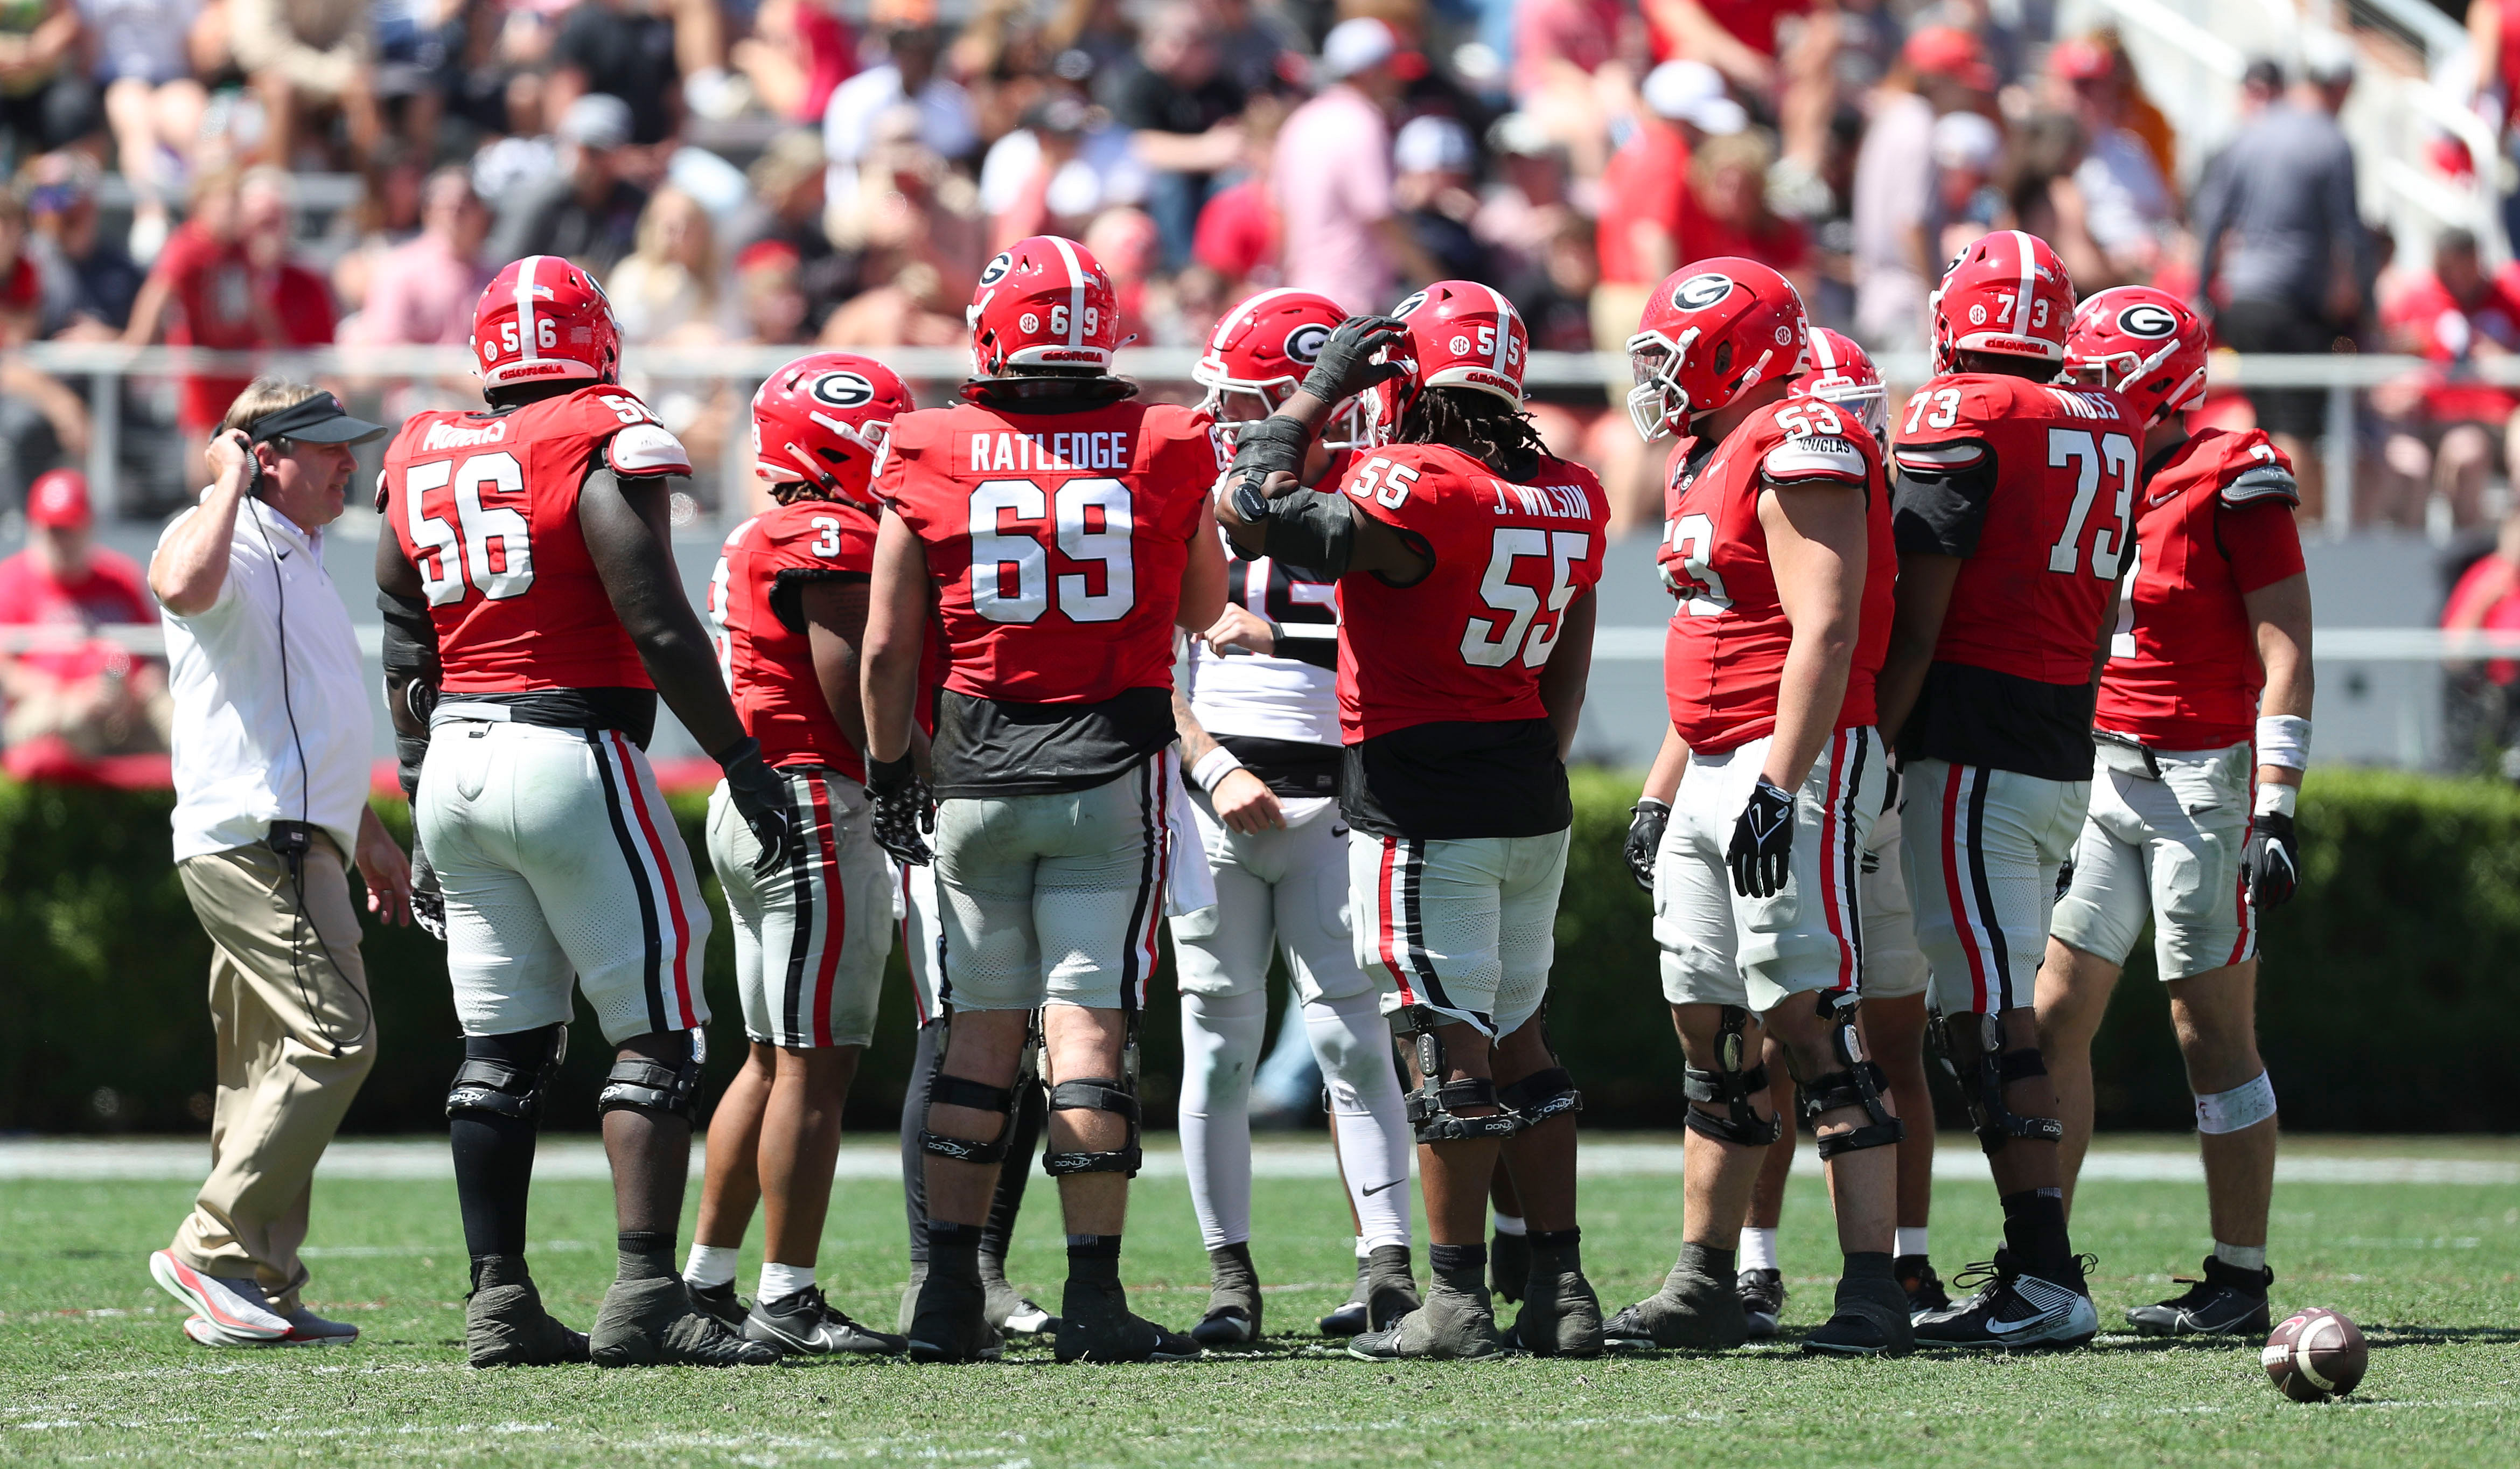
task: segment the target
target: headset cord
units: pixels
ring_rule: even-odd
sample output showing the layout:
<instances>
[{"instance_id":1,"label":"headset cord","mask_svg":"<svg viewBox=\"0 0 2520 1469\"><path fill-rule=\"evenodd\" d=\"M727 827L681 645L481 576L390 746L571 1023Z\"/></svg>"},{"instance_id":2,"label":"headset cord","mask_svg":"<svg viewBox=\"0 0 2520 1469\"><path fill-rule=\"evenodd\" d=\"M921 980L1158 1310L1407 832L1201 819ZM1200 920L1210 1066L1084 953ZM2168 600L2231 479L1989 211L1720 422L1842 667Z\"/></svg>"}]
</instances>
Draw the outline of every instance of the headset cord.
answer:
<instances>
[{"instance_id":1,"label":"headset cord","mask_svg":"<svg viewBox=\"0 0 2520 1469\"><path fill-rule=\"evenodd\" d=\"M314 1003L301 957L304 935L313 928L316 944L346 993L357 1001L363 1014L354 1039L364 1039L373 1026L373 1006L341 968L307 910L303 876L305 855L311 842L311 773L294 714L288 657L284 554L276 551L259 505L248 508L274 568L276 603L275 626L285 712L299 768L301 813L297 832L281 852L291 878L293 911L291 946L292 979L305 1012L337 1060L344 1049L340 1037Z\"/></svg>"}]
</instances>

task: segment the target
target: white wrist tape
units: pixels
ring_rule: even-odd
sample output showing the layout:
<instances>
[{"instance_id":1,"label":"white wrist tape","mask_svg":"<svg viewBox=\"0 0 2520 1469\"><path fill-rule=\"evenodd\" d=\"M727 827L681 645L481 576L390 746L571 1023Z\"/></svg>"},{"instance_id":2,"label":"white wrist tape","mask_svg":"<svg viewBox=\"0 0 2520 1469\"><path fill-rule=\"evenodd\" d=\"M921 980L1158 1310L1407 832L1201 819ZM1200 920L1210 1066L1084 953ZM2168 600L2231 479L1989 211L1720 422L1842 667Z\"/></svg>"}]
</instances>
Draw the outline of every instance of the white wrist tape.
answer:
<instances>
[{"instance_id":1,"label":"white wrist tape","mask_svg":"<svg viewBox=\"0 0 2520 1469\"><path fill-rule=\"evenodd\" d=\"M1209 752L1195 762L1191 771L1191 779L1212 797L1216 784L1233 771L1243 768L1241 762L1228 750L1220 746Z\"/></svg>"},{"instance_id":2,"label":"white wrist tape","mask_svg":"<svg viewBox=\"0 0 2520 1469\"><path fill-rule=\"evenodd\" d=\"M2256 756L2258 763L2298 770L2306 769L2312 735L2312 721L2306 716L2282 715L2260 717L2256 722Z\"/></svg>"},{"instance_id":3,"label":"white wrist tape","mask_svg":"<svg viewBox=\"0 0 2520 1469\"><path fill-rule=\"evenodd\" d=\"M2259 815L2277 814L2292 818L2296 813L2299 793L2296 787L2271 781L2258 785L2253 814Z\"/></svg>"},{"instance_id":4,"label":"white wrist tape","mask_svg":"<svg viewBox=\"0 0 2520 1469\"><path fill-rule=\"evenodd\" d=\"M2198 1132L2208 1134L2224 1134L2237 1131L2276 1116L2276 1099L2268 1075L2262 1071L2257 1077L2239 1086L2220 1093L2194 1096Z\"/></svg>"}]
</instances>

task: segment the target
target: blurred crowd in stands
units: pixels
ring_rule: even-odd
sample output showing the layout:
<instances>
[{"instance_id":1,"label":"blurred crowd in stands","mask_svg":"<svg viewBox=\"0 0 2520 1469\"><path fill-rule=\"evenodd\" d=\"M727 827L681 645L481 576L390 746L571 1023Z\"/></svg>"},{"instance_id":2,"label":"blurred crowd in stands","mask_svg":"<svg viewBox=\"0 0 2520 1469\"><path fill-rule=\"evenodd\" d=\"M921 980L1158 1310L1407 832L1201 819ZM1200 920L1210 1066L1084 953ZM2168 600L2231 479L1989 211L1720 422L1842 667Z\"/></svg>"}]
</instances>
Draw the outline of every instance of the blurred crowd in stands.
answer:
<instances>
[{"instance_id":1,"label":"blurred crowd in stands","mask_svg":"<svg viewBox=\"0 0 2520 1469\"><path fill-rule=\"evenodd\" d=\"M1926 299L1943 260L1986 229L2026 228L2056 245L2081 292L2144 280L2207 303L2225 344L2246 351L2404 350L2438 367L2367 395L2356 519L2446 533L2497 520L2520 456L2519 396L2463 369L2520 346L2520 274L2464 228L2425 241L2410 270L2358 209L2357 160L2336 120L2366 59L2351 39L2314 30L2297 56L2251 65L2228 136L2180 140L2113 32L2049 33L2051 7L1974 0L0 0L0 349L34 339L243 347L463 344L474 296L502 262L535 251L572 256L603 280L622 320L634 381L705 465L742 427L736 388L638 369L728 344L959 346L973 279L1001 244L1046 230L1083 238L1114 272L1138 343L1192 345L1242 293L1303 285L1371 310L1438 276L1491 281L1522 307L1537 349L1620 349L1646 290L1682 262L1722 253L1765 259L1800 284L1818 318L1883 353L1923 345ZM240 380L202 376L122 386L122 505L160 512L200 482L198 450ZM0 517L23 512L39 476L88 459L89 389L0 350ZM1605 473L1627 530L1657 522L1660 452L1638 444L1609 389L1552 388L1535 405L1552 444ZM2315 388L2218 398L2219 419L2263 422L2290 448L2318 515L2326 394ZM2520 81L2520 5L2475 0L2476 104L2498 125ZM467 395L463 382L366 383L388 413ZM2430 166L2477 166L2449 148Z\"/></svg>"}]
</instances>

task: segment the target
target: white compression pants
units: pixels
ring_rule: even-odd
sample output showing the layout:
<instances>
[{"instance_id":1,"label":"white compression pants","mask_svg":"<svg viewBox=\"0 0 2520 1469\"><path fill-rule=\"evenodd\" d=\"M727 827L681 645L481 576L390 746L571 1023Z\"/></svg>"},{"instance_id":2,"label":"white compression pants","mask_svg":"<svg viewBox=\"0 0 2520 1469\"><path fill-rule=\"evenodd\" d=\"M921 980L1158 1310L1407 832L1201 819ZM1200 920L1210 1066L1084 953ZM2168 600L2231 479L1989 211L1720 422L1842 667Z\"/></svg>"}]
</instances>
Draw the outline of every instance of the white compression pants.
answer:
<instances>
[{"instance_id":1,"label":"white compression pants","mask_svg":"<svg viewBox=\"0 0 2520 1469\"><path fill-rule=\"evenodd\" d=\"M1409 1190L1412 1143L1390 1040L1376 988L1356 963L1349 935L1345 849L1347 832L1330 800L1285 799L1286 828L1249 835L1231 832L1215 819L1204 792L1191 797L1217 889L1217 906L1172 922L1181 981L1185 1062L1178 1120L1187 1171L1207 1249L1249 1239L1251 1176L1249 1094L1266 1029L1266 978L1274 951L1282 947L1302 1007L1309 1041L1324 1072L1347 1186L1368 1245L1410 1243Z\"/></svg>"}]
</instances>

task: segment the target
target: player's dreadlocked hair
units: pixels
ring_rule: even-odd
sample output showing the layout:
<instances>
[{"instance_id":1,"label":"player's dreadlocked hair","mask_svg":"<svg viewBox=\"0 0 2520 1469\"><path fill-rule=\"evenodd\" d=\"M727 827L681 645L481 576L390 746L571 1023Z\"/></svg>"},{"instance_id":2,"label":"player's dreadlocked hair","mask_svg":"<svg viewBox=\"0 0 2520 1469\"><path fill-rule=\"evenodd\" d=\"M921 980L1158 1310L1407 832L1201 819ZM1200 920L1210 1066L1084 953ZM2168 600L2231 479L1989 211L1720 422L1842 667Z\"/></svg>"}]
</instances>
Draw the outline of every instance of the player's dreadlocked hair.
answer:
<instances>
[{"instance_id":1,"label":"player's dreadlocked hair","mask_svg":"<svg viewBox=\"0 0 2520 1469\"><path fill-rule=\"evenodd\" d=\"M1401 418L1394 442L1436 443L1462 450L1478 458L1509 480L1526 481L1535 476L1547 449L1529 415L1490 392L1438 385L1420 391Z\"/></svg>"}]
</instances>

